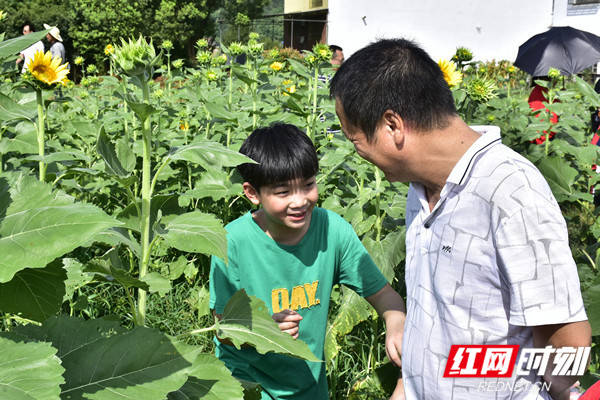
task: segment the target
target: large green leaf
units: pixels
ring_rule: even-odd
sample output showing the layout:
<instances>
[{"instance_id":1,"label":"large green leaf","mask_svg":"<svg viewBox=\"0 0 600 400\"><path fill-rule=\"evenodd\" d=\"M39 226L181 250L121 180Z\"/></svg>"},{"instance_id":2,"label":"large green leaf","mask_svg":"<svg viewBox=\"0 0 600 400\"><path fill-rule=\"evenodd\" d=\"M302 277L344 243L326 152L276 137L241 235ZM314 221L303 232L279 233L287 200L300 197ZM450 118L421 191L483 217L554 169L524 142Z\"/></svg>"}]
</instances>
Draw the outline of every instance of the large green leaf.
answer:
<instances>
[{"instance_id":1,"label":"large green leaf","mask_svg":"<svg viewBox=\"0 0 600 400\"><path fill-rule=\"evenodd\" d=\"M563 159L554 157L549 157L541 160L537 166L547 180L554 195L559 200L567 198L574 193L573 186L575 179L578 174L577 170L569 166Z\"/></svg>"},{"instance_id":2,"label":"large green leaf","mask_svg":"<svg viewBox=\"0 0 600 400\"><path fill-rule=\"evenodd\" d=\"M391 283L394 276L396 267L401 263L405 256L405 227L398 227L397 229L389 234L382 240L376 241L368 237L365 237L362 242L365 247L384 276Z\"/></svg>"},{"instance_id":3,"label":"large green leaf","mask_svg":"<svg viewBox=\"0 0 600 400\"><path fill-rule=\"evenodd\" d=\"M167 242L171 246L183 251L201 253L215 255L224 259L227 259L227 247L226 232L221 222L213 215L196 211L179 215L172 217L165 217L162 221L166 223L158 232Z\"/></svg>"},{"instance_id":4,"label":"large green leaf","mask_svg":"<svg viewBox=\"0 0 600 400\"><path fill-rule=\"evenodd\" d=\"M198 199L210 197L215 201L220 199L229 197L233 195L237 195L242 193L243 189L241 184L232 184L227 173L221 170L210 169L201 174L200 179L196 181L195 188L182 194L181 198L198 198Z\"/></svg>"},{"instance_id":5,"label":"large green leaf","mask_svg":"<svg viewBox=\"0 0 600 400\"><path fill-rule=\"evenodd\" d=\"M372 315L376 315L375 311L366 300L358 295L353 291L344 287L342 294L341 304L336 314L336 316L333 322L333 329L339 337L350 333L357 324L367 319Z\"/></svg>"},{"instance_id":6,"label":"large green leaf","mask_svg":"<svg viewBox=\"0 0 600 400\"><path fill-rule=\"evenodd\" d=\"M600 335L600 279L599 277L593 285L583 292L583 297L586 304L586 310L588 317L590 323L592 328L592 336Z\"/></svg>"},{"instance_id":7,"label":"large green leaf","mask_svg":"<svg viewBox=\"0 0 600 400\"><path fill-rule=\"evenodd\" d=\"M42 268L56 258L80 246L97 233L110 227L120 225L117 221L95 206L78 203L73 203L73 199L59 192L53 192L52 187L29 176L12 174L5 174L0 177L0 236L0 283L10 281L16 272L25 268Z\"/></svg>"},{"instance_id":8,"label":"large green leaf","mask_svg":"<svg viewBox=\"0 0 600 400\"><path fill-rule=\"evenodd\" d=\"M27 35L19 36L19 37L0 42L0 60L5 59L11 56L16 55L23 50L45 37L49 30L45 30L38 32L33 32Z\"/></svg>"},{"instance_id":9,"label":"large green leaf","mask_svg":"<svg viewBox=\"0 0 600 400\"><path fill-rule=\"evenodd\" d=\"M211 354L202 354L195 360L194 367L190 368L190 376L185 384L178 390L169 394L167 400L193 400L197 399L212 400L230 400L243 399L243 389L238 380L232 377L231 373L227 368L224 363Z\"/></svg>"},{"instance_id":10,"label":"large green leaf","mask_svg":"<svg viewBox=\"0 0 600 400\"><path fill-rule=\"evenodd\" d=\"M104 127L102 127L98 136L96 148L98 152L104 160L107 172L117 176L117 177L124 178L128 177L130 175L130 171L126 170L123 166L117 155L115 148L106 134Z\"/></svg>"},{"instance_id":11,"label":"large green leaf","mask_svg":"<svg viewBox=\"0 0 600 400\"><path fill-rule=\"evenodd\" d=\"M58 354L65 369L65 383L62 387L61 398L76 400L84 399L103 400L113 400L118 398L135 399L165 399L168 393L178 390L186 381L189 372L200 352L199 348L183 344L156 330L140 327L127 331L121 328L115 323L95 320L85 321L73 318L62 317L49 319L42 327L28 327L18 331L22 334L41 340L50 341L59 350Z\"/></svg>"},{"instance_id":12,"label":"large green leaf","mask_svg":"<svg viewBox=\"0 0 600 400\"><path fill-rule=\"evenodd\" d=\"M586 98L586 103L597 108L600 107L600 94L596 93L594 89L589 84L579 77L575 77L575 83L577 90Z\"/></svg>"},{"instance_id":13,"label":"large green leaf","mask_svg":"<svg viewBox=\"0 0 600 400\"><path fill-rule=\"evenodd\" d=\"M245 290L241 289L235 293L227 303L221 320L218 324L218 337L230 340L236 348L240 349L242 344L249 344L255 347L258 352L262 354L273 352L284 354L310 361L321 361L311 351L305 343L300 340L295 339L290 335L281 331L270 315L264 302L256 297L247 295Z\"/></svg>"},{"instance_id":14,"label":"large green leaf","mask_svg":"<svg viewBox=\"0 0 600 400\"><path fill-rule=\"evenodd\" d=\"M5 122L22 119L33 121L37 118L37 107L35 102L31 102L23 104L19 104L14 101L9 97L4 94L0 93L0 121Z\"/></svg>"},{"instance_id":15,"label":"large green leaf","mask_svg":"<svg viewBox=\"0 0 600 400\"><path fill-rule=\"evenodd\" d=\"M60 386L64 381L62 374L64 369L61 365L59 358L55 356L57 349L52 347L50 343L27 343L19 342L7 337L0 336L0 353L2 357L0 361L0 399L15 400L59 400Z\"/></svg>"},{"instance_id":16,"label":"large green leaf","mask_svg":"<svg viewBox=\"0 0 600 400\"><path fill-rule=\"evenodd\" d=\"M62 262L66 271L67 277L65 281L65 293L63 301L67 301L73 298L74 293L78 288L82 287L94 280L94 274L85 272L82 264L78 260L71 258L63 258Z\"/></svg>"},{"instance_id":17,"label":"large green leaf","mask_svg":"<svg viewBox=\"0 0 600 400\"><path fill-rule=\"evenodd\" d=\"M35 124L28 121L21 121L15 127L15 136L12 138L6 138L6 148L3 152L15 152L23 154L38 154L38 149L37 136Z\"/></svg>"},{"instance_id":18,"label":"large green leaf","mask_svg":"<svg viewBox=\"0 0 600 400\"><path fill-rule=\"evenodd\" d=\"M58 312L61 306L65 292L65 282L67 275L61 260L56 260L44 268L38 269L33 269L27 268L16 273L11 281L6 283L0 284L0 310L7 313L19 314L24 317L33 320L41 322Z\"/></svg>"},{"instance_id":19,"label":"large green leaf","mask_svg":"<svg viewBox=\"0 0 600 400\"><path fill-rule=\"evenodd\" d=\"M188 145L173 149L168 156L172 160L184 160L189 162L196 163L207 169L212 167L235 166L244 163L255 163L253 160L216 142L208 141L197 141Z\"/></svg>"}]
</instances>

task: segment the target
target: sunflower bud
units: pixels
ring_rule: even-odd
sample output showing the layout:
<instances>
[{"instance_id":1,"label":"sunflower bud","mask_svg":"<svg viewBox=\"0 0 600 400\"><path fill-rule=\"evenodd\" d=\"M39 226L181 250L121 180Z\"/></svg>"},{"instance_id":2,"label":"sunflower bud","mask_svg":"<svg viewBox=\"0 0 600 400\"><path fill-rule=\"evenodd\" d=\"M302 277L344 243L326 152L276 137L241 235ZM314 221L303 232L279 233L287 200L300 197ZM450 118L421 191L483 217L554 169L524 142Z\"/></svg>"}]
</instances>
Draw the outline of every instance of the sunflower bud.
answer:
<instances>
[{"instance_id":1,"label":"sunflower bud","mask_svg":"<svg viewBox=\"0 0 600 400\"><path fill-rule=\"evenodd\" d=\"M332 56L332 52L327 44L316 44L313 48L313 53L315 56L317 60L317 62L323 62L330 61L330 60Z\"/></svg>"},{"instance_id":2,"label":"sunflower bud","mask_svg":"<svg viewBox=\"0 0 600 400\"><path fill-rule=\"evenodd\" d=\"M275 48L274 48L269 51L269 57L273 59L277 59L280 55L280 53L279 49Z\"/></svg>"},{"instance_id":3,"label":"sunflower bud","mask_svg":"<svg viewBox=\"0 0 600 400\"><path fill-rule=\"evenodd\" d=\"M168 40L164 40L161 45L161 48L167 52L173 49L173 45L172 41Z\"/></svg>"},{"instance_id":4,"label":"sunflower bud","mask_svg":"<svg viewBox=\"0 0 600 400\"><path fill-rule=\"evenodd\" d=\"M0 21L1 21L5 18L6 14L3 10L0 10Z\"/></svg>"},{"instance_id":5,"label":"sunflower bud","mask_svg":"<svg viewBox=\"0 0 600 400\"><path fill-rule=\"evenodd\" d=\"M263 43L253 42L249 42L248 45L248 54L252 57L256 58L256 57L260 56L263 50Z\"/></svg>"},{"instance_id":6,"label":"sunflower bud","mask_svg":"<svg viewBox=\"0 0 600 400\"><path fill-rule=\"evenodd\" d=\"M556 79L560 77L561 74L559 70L555 68L549 68L548 73L547 72L548 77L552 79Z\"/></svg>"},{"instance_id":7,"label":"sunflower bud","mask_svg":"<svg viewBox=\"0 0 600 400\"><path fill-rule=\"evenodd\" d=\"M229 46L229 53L234 57L242 54L246 52L246 49L244 45L243 45L239 42L232 42Z\"/></svg>"},{"instance_id":8,"label":"sunflower bud","mask_svg":"<svg viewBox=\"0 0 600 400\"><path fill-rule=\"evenodd\" d=\"M98 71L98 70L95 64L89 64L86 69L86 71L87 73L92 75L97 73Z\"/></svg>"},{"instance_id":9,"label":"sunflower bud","mask_svg":"<svg viewBox=\"0 0 600 400\"><path fill-rule=\"evenodd\" d=\"M199 53L198 51L196 58L199 64L204 65L208 65L211 63L212 55L209 51L200 51Z\"/></svg>"},{"instance_id":10,"label":"sunflower bud","mask_svg":"<svg viewBox=\"0 0 600 400\"><path fill-rule=\"evenodd\" d=\"M76 65L82 65L84 61L84 58L81 56L77 56L76 58L75 56L74 63Z\"/></svg>"},{"instance_id":11,"label":"sunflower bud","mask_svg":"<svg viewBox=\"0 0 600 400\"><path fill-rule=\"evenodd\" d=\"M204 50L208 48L208 43L207 39L203 38L196 40L196 47L200 50Z\"/></svg>"},{"instance_id":12,"label":"sunflower bud","mask_svg":"<svg viewBox=\"0 0 600 400\"><path fill-rule=\"evenodd\" d=\"M183 59L177 59L172 62L172 66L176 69L178 69L182 68L184 63Z\"/></svg>"},{"instance_id":13,"label":"sunflower bud","mask_svg":"<svg viewBox=\"0 0 600 400\"><path fill-rule=\"evenodd\" d=\"M453 57L452 56L452 61L454 61L460 63L468 62L472 60L473 59L473 55L471 51L467 48L463 47L458 47Z\"/></svg>"},{"instance_id":14,"label":"sunflower bud","mask_svg":"<svg viewBox=\"0 0 600 400\"><path fill-rule=\"evenodd\" d=\"M483 78L474 78L467 83L466 89L468 96L474 101L482 103L486 102L493 98L498 97L496 92L497 88L495 84L491 79Z\"/></svg>"},{"instance_id":15,"label":"sunflower bud","mask_svg":"<svg viewBox=\"0 0 600 400\"><path fill-rule=\"evenodd\" d=\"M227 57L225 54L221 54L221 55L214 57L212 57L211 61L211 65L213 66L217 66L225 64L227 61Z\"/></svg>"},{"instance_id":16,"label":"sunflower bud","mask_svg":"<svg viewBox=\"0 0 600 400\"><path fill-rule=\"evenodd\" d=\"M121 45L116 47L113 56L116 66L126 75L132 77L137 77L146 81L152 77L154 71L154 67L159 64L162 53L157 55L151 40L148 44L141 36L135 42L130 38L127 42L121 38Z\"/></svg>"}]
</instances>

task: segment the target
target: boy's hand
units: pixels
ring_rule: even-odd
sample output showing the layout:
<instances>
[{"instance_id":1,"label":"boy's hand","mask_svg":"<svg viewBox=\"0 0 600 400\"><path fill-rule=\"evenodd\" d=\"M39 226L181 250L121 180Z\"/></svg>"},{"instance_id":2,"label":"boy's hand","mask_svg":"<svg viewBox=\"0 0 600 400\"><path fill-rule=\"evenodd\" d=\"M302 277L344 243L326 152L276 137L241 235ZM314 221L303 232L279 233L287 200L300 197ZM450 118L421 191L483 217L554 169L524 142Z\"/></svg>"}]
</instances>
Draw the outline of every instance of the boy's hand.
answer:
<instances>
[{"instance_id":1,"label":"boy's hand","mask_svg":"<svg viewBox=\"0 0 600 400\"><path fill-rule=\"evenodd\" d=\"M303 319L302 316L295 311L287 309L277 313L273 314L272 317L275 322L277 322L281 331L288 333L295 339L298 337L299 331L299 322Z\"/></svg>"},{"instance_id":2,"label":"boy's hand","mask_svg":"<svg viewBox=\"0 0 600 400\"><path fill-rule=\"evenodd\" d=\"M385 320L386 330L386 339L385 343L387 356L396 366L401 367L402 341L406 311L404 303L402 299L392 288L388 283L385 286L373 295L366 297L366 300L375 308L378 313Z\"/></svg>"}]
</instances>

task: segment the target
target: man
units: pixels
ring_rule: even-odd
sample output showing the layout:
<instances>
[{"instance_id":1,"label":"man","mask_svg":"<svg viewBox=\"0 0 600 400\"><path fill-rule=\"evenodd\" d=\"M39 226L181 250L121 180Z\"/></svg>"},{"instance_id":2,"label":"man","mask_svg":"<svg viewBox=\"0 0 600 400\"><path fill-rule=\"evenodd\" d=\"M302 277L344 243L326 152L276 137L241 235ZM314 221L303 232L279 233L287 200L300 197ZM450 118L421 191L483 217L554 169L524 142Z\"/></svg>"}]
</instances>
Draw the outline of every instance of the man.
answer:
<instances>
[{"instance_id":1,"label":"man","mask_svg":"<svg viewBox=\"0 0 600 400\"><path fill-rule=\"evenodd\" d=\"M60 30L56 27L52 27L48 24L44 24L44 29L50 29L50 32L46 33L46 38L50 44L50 50L53 58L59 57L62 61L61 64L66 63L66 53L65 48L62 42L63 40L60 34Z\"/></svg>"},{"instance_id":2,"label":"man","mask_svg":"<svg viewBox=\"0 0 600 400\"><path fill-rule=\"evenodd\" d=\"M551 376L552 368L540 371L550 390L540 390L541 378L533 370L529 375L487 379L493 383L507 383L489 389L482 378L443 378L451 345L487 344L492 345L506 344L519 345L519 350L536 347L590 346L591 330L584 310L576 267L569 248L565 221L548 185L540 173L530 162L501 143L498 127L469 128L457 114L452 95L437 64L421 49L409 40L380 40L357 52L344 62L332 80L330 88L344 133L353 143L358 154L378 166L390 181L410 182L406 212L406 263L407 311L402 348L402 368L406 400L450 399L563 400L569 398L569 388L578 377L572 376Z\"/></svg>"},{"instance_id":3,"label":"man","mask_svg":"<svg viewBox=\"0 0 600 400\"><path fill-rule=\"evenodd\" d=\"M332 52L331 64L333 65L337 65L338 67L344 62L344 58L343 49L339 46L333 44L329 46L329 47Z\"/></svg>"},{"instance_id":4,"label":"man","mask_svg":"<svg viewBox=\"0 0 600 400\"><path fill-rule=\"evenodd\" d=\"M42 42L38 41L26 49L22 51L16 61L17 66L22 63L22 68L21 72L23 73L26 71L28 63L33 59L35 53L39 51L44 52L44 46ZM26 22L22 27L22 31L23 35L29 34L35 31L33 23Z\"/></svg>"}]
</instances>

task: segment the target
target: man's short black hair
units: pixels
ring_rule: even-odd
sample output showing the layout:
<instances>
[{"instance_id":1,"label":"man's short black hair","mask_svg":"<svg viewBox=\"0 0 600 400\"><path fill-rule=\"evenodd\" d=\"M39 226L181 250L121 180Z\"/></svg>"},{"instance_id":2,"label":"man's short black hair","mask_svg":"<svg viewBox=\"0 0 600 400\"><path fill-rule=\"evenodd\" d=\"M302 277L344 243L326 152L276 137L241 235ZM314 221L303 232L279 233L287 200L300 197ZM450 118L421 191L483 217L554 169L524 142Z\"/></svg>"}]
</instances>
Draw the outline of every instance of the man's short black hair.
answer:
<instances>
[{"instance_id":1,"label":"man's short black hair","mask_svg":"<svg viewBox=\"0 0 600 400\"><path fill-rule=\"evenodd\" d=\"M343 49L339 46L334 44L330 44L332 45L329 45L330 51L331 49L332 53L335 53L337 51L343 51Z\"/></svg>"},{"instance_id":2,"label":"man's short black hair","mask_svg":"<svg viewBox=\"0 0 600 400\"><path fill-rule=\"evenodd\" d=\"M300 178L307 179L317 174L318 168L318 160L315 148L308 136L294 125L288 124L275 124L268 127L256 129L244 142L239 151L259 164L244 163L237 167L244 180L250 183L258 192L262 186L277 184Z\"/></svg>"},{"instance_id":3,"label":"man's short black hair","mask_svg":"<svg viewBox=\"0 0 600 400\"><path fill-rule=\"evenodd\" d=\"M347 121L364 132L368 141L372 140L377 125L386 110L392 110L402 117L409 128L419 131L426 131L447 126L449 117L457 114L452 94L437 63L422 49L412 42L404 39L385 39L373 43L355 53L340 66L330 83L330 95L340 102Z\"/></svg>"}]
</instances>

